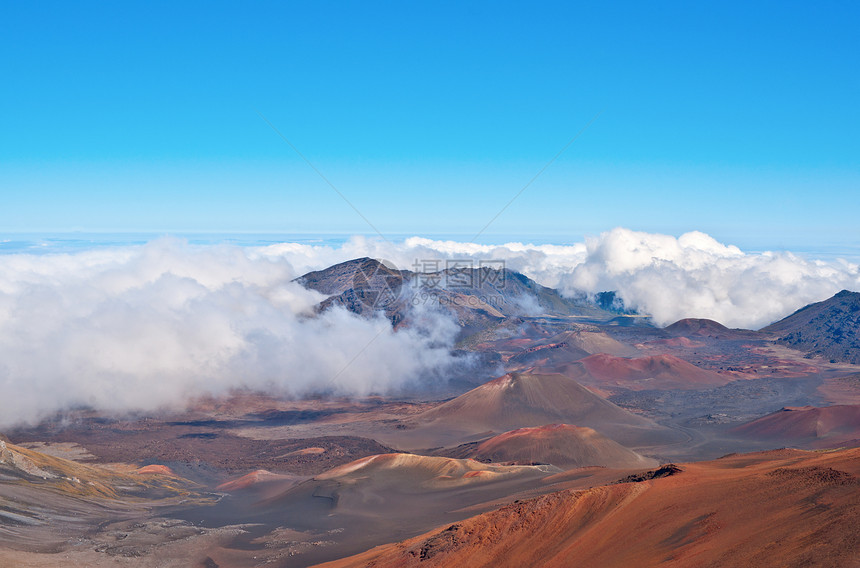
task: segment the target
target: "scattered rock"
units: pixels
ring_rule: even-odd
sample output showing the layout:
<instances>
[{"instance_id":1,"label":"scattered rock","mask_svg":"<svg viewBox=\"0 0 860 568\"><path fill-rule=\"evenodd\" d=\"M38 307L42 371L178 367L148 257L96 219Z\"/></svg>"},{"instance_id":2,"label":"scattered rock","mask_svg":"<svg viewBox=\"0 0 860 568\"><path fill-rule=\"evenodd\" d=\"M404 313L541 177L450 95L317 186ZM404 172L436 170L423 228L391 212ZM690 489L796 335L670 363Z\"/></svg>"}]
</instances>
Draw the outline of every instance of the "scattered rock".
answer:
<instances>
[{"instance_id":1,"label":"scattered rock","mask_svg":"<svg viewBox=\"0 0 860 568\"><path fill-rule=\"evenodd\" d=\"M669 463L664 465L657 469L627 476L614 482L614 484L627 483L635 483L660 478L666 477L678 474L683 471L681 468L674 464Z\"/></svg>"}]
</instances>

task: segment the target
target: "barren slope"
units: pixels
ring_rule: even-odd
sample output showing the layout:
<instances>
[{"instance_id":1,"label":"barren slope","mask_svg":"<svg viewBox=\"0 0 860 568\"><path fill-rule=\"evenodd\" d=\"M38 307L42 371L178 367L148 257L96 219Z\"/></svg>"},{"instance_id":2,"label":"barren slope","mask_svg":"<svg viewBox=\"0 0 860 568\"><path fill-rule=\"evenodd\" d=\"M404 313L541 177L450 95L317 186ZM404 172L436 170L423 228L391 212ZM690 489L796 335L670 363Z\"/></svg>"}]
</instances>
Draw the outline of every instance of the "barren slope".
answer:
<instances>
[{"instance_id":1,"label":"barren slope","mask_svg":"<svg viewBox=\"0 0 860 568\"><path fill-rule=\"evenodd\" d=\"M593 566L626 568L630 566L720 567L857 566L860 561L860 449L820 453L785 450L733 456L710 462L684 465L680 474L636 483L623 483L579 491L564 491L513 504L407 541L377 548L355 557L325 564L328 568L372 565L377 568L419 566L434 567Z\"/></svg>"},{"instance_id":2,"label":"barren slope","mask_svg":"<svg viewBox=\"0 0 860 568\"><path fill-rule=\"evenodd\" d=\"M552 423L563 423L590 427L626 446L649 445L673 440L678 437L674 432L643 417L632 414L593 393L572 379L559 374L510 373L489 382L420 415L417 420L427 428L434 428L440 431L448 430L476 434L484 432L500 433L519 428L539 426Z\"/></svg>"},{"instance_id":3,"label":"barren slope","mask_svg":"<svg viewBox=\"0 0 860 568\"><path fill-rule=\"evenodd\" d=\"M787 407L763 417L734 428L733 432L755 439L776 440L799 443L821 440L829 440L834 442L860 439L860 405L835 405L827 407L806 406L802 407Z\"/></svg>"},{"instance_id":4,"label":"barren slope","mask_svg":"<svg viewBox=\"0 0 860 568\"><path fill-rule=\"evenodd\" d=\"M844 290L827 300L809 305L787 317L760 330L777 335L780 343L828 359L856 364L860 364L860 311L860 293Z\"/></svg>"},{"instance_id":5,"label":"barren slope","mask_svg":"<svg viewBox=\"0 0 860 568\"><path fill-rule=\"evenodd\" d=\"M602 387L610 386L626 388L632 390L653 389L657 390L710 388L724 385L730 382L729 378L714 372L702 369L677 357L665 354L631 359L602 354L596 354L579 361L588 373L577 379L584 384Z\"/></svg>"},{"instance_id":6,"label":"barren slope","mask_svg":"<svg viewBox=\"0 0 860 568\"><path fill-rule=\"evenodd\" d=\"M451 450L449 454L453 457L467 457L483 461L524 464L542 463L549 464L565 469L592 466L615 468L641 468L657 466L657 461L642 456L589 428L563 424L553 424L539 427L517 429L491 438L479 443L468 444Z\"/></svg>"}]
</instances>

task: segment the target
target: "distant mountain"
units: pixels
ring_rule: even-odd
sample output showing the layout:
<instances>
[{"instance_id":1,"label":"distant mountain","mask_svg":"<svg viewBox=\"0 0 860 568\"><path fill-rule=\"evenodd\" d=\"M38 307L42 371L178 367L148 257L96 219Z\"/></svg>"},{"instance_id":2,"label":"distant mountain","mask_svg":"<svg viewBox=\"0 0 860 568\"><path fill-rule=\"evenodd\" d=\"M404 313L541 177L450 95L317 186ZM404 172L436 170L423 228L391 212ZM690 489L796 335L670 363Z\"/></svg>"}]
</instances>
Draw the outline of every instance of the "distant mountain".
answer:
<instances>
[{"instance_id":1,"label":"distant mountain","mask_svg":"<svg viewBox=\"0 0 860 568\"><path fill-rule=\"evenodd\" d=\"M626 446L648 445L677 440L677 433L646 418L633 414L598 396L572 379L559 374L508 373L419 415L416 419L430 427L459 430L476 434L488 432L501 433L519 428L540 426L553 423L564 423L590 427Z\"/></svg>"},{"instance_id":2,"label":"distant mountain","mask_svg":"<svg viewBox=\"0 0 860 568\"><path fill-rule=\"evenodd\" d=\"M403 321L410 307L422 305L439 306L453 313L461 326L469 331L477 331L507 318L545 316L578 316L604 322L610 320L617 315L584 300L574 300L563 297L555 290L541 285L521 274L507 269L481 268L450 268L433 272L416 272L398 269L372 258L361 258L344 262L322 270L308 273L295 280L304 286L330 296L320 304L321 311L337 304L361 316L382 312L396 325Z\"/></svg>"},{"instance_id":3,"label":"distant mountain","mask_svg":"<svg viewBox=\"0 0 860 568\"><path fill-rule=\"evenodd\" d=\"M340 263L319 271L310 272L295 280L306 287L327 295L338 295L350 289L361 288L378 288L386 285L391 286L401 282L408 271L401 271L375 259L365 257Z\"/></svg>"},{"instance_id":4,"label":"distant mountain","mask_svg":"<svg viewBox=\"0 0 860 568\"><path fill-rule=\"evenodd\" d=\"M827 300L809 305L787 317L760 330L778 336L778 343L807 352L809 356L820 356L829 360L860 364L860 293L844 290Z\"/></svg>"},{"instance_id":5,"label":"distant mountain","mask_svg":"<svg viewBox=\"0 0 860 568\"><path fill-rule=\"evenodd\" d=\"M742 339L746 337L756 337L756 332L750 330L738 329L731 329L715 321L709 319L693 318L687 318L678 321L664 328L664 330L674 337L708 337L716 339Z\"/></svg>"},{"instance_id":6,"label":"distant mountain","mask_svg":"<svg viewBox=\"0 0 860 568\"><path fill-rule=\"evenodd\" d=\"M605 310L619 314L632 315L637 313L636 310L633 310L626 307L621 297L617 293L616 291L606 291L594 294L594 301L597 306Z\"/></svg>"},{"instance_id":7,"label":"distant mountain","mask_svg":"<svg viewBox=\"0 0 860 568\"><path fill-rule=\"evenodd\" d=\"M359 315L370 315L382 311L395 325L401 322L404 305L402 295L404 284L409 279L409 272L399 270L377 260L365 257L340 263L319 271L310 272L295 280L303 286L329 296L318 308L323 311L333 305L339 305Z\"/></svg>"}]
</instances>

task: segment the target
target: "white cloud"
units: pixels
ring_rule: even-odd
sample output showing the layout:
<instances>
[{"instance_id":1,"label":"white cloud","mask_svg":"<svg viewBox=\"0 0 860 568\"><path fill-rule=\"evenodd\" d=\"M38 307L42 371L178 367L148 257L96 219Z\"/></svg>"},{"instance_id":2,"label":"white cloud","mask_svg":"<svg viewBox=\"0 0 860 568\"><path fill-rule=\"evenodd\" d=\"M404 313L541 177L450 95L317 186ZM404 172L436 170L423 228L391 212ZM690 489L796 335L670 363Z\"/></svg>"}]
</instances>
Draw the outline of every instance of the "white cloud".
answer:
<instances>
[{"instance_id":1,"label":"white cloud","mask_svg":"<svg viewBox=\"0 0 860 568\"><path fill-rule=\"evenodd\" d=\"M341 247L304 247L300 245L275 245L259 251L264 255L283 255L295 264L314 269L359 256L385 258L402 268L411 269L416 259L440 259L505 260L508 268L525 274L540 283L571 295L615 290L627 306L652 315L656 324L665 325L686 317L710 318L732 327L759 328L788 315L806 304L826 299L842 289L860 290L860 271L857 264L837 260L828 262L805 259L790 253L746 253L735 246L722 244L702 232L690 232L677 237L616 228L584 242L567 246L512 243L493 245L439 241L416 237L394 244L377 239L353 238Z\"/></svg>"},{"instance_id":2,"label":"white cloud","mask_svg":"<svg viewBox=\"0 0 860 568\"><path fill-rule=\"evenodd\" d=\"M662 325L686 317L708 317L730 326L758 328L787 315L806 304L825 299L841 289L860 289L860 271L855 263L806 260L789 253L749 254L696 231L676 237L618 229L570 246L511 243L492 246L414 238L399 243L356 237L337 247L285 243L266 247L196 246L165 238L143 246L104 248L71 254L0 255L0 390L4 404L0 414L0 425L36 420L70 405L88 405L107 410L150 409L179 404L195 395L223 393L238 387L265 389L300 396L322 388L348 395L395 391L427 377L443 374L452 361L449 350L457 330L450 320L431 310L415 315L424 324L394 332L384 319L364 320L338 308L310 318L311 309L323 297L290 281L296 276L346 260L366 256L388 259L401 268L411 268L416 260L439 259L505 260L507 267L568 294L615 290L627 305L651 314Z\"/></svg>"},{"instance_id":3,"label":"white cloud","mask_svg":"<svg viewBox=\"0 0 860 568\"><path fill-rule=\"evenodd\" d=\"M825 299L842 289L860 289L860 273L857 265L844 262L807 261L790 253L746 254L736 247L723 245L701 232L686 233L678 238L619 229L615 229L587 242L587 258L562 277L559 284L562 290L571 293L577 290L592 292L616 290L625 303L652 315L658 324L667 324L685 317L710 318L729 326L756 329L788 315L806 304Z\"/></svg>"},{"instance_id":4,"label":"white cloud","mask_svg":"<svg viewBox=\"0 0 860 568\"><path fill-rule=\"evenodd\" d=\"M366 320L338 308L310 318L313 306L324 297L291 282L297 274L284 256L265 256L237 247L193 247L174 240L158 240L142 247L89 251L71 255L10 255L0 257L0 387L4 404L0 414L0 425L36 421L48 414L71 406L84 405L106 410L151 410L164 406L178 406L193 396L223 393L238 387L266 389L291 396L327 389L347 396L396 390L444 370L452 362L449 353L457 326L437 313L420 313L415 327L393 331L385 318Z\"/></svg>"}]
</instances>

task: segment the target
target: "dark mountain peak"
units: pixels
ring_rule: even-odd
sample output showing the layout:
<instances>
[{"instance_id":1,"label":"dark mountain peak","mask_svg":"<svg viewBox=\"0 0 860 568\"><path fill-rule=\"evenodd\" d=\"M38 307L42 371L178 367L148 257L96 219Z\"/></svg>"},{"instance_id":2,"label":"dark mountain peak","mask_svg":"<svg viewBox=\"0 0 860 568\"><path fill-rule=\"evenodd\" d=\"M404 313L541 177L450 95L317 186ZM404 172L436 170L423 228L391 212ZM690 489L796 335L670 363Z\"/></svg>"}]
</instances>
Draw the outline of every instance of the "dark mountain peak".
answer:
<instances>
[{"instance_id":1,"label":"dark mountain peak","mask_svg":"<svg viewBox=\"0 0 860 568\"><path fill-rule=\"evenodd\" d=\"M463 266L433 266L434 271L415 272L408 270L399 270L385 261L364 257L340 263L322 270L310 272L295 280L303 286L329 296L318 308L323 309L337 305L359 314L368 314L382 310L396 324L404 320L406 311L413 305L438 305L455 316L465 335L474 333L509 317L562 317L575 316L592 318L597 321L606 321L614 315L599 308L593 304L564 297L556 290L543 286L524 275L500 266L474 266L468 263Z\"/></svg>"},{"instance_id":2,"label":"dark mountain peak","mask_svg":"<svg viewBox=\"0 0 860 568\"><path fill-rule=\"evenodd\" d=\"M860 364L860 293L847 290L843 290L828 299L808 305L785 318L762 329L763 332L776 334L779 343L807 352L807 356L820 356L830 360Z\"/></svg>"},{"instance_id":3,"label":"dark mountain peak","mask_svg":"<svg viewBox=\"0 0 860 568\"><path fill-rule=\"evenodd\" d=\"M366 288L377 286L389 287L393 284L392 280L402 281L404 272L397 269L385 261L367 257L363 257L336 264L322 270L310 272L296 279L296 281L306 287L327 295L337 295L356 288Z\"/></svg>"}]
</instances>

